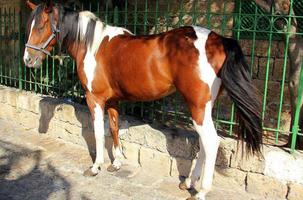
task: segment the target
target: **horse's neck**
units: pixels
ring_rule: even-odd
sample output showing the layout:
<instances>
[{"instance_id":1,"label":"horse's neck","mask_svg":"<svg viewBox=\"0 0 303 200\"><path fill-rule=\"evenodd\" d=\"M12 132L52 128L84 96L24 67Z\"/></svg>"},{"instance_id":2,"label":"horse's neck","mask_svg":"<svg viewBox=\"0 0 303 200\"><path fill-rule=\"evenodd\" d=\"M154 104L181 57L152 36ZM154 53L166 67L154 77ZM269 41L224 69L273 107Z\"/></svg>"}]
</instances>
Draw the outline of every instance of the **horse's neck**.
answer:
<instances>
[{"instance_id":1,"label":"horse's neck","mask_svg":"<svg viewBox=\"0 0 303 200\"><path fill-rule=\"evenodd\" d=\"M81 30L81 27L79 31L81 35L77 36L76 40L69 44L67 44L66 48L71 56L76 60L82 57L84 53L88 53L92 55L95 55L99 49L100 46L103 40L106 39L109 41L114 37L118 35L129 34L133 34L125 28L106 25L99 20L96 22L94 30L90 30L94 33L89 35L92 38L86 38L87 36L86 34L85 36L86 30Z\"/></svg>"}]
</instances>

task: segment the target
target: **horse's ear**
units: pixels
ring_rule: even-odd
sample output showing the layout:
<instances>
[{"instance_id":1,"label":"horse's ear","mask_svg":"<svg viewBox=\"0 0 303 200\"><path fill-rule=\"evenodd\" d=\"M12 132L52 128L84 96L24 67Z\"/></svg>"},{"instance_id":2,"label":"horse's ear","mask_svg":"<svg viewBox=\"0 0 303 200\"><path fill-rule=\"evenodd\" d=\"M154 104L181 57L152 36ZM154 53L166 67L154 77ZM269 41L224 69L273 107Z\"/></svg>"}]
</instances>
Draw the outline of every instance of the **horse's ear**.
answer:
<instances>
[{"instance_id":1,"label":"horse's ear","mask_svg":"<svg viewBox=\"0 0 303 200\"><path fill-rule=\"evenodd\" d=\"M37 6L37 5L31 2L29 1L31 0L27 0L26 3L27 6L32 10L34 10Z\"/></svg>"},{"instance_id":2,"label":"horse's ear","mask_svg":"<svg viewBox=\"0 0 303 200\"><path fill-rule=\"evenodd\" d=\"M53 0L47 0L45 6L44 11L47 13L51 13L53 9Z\"/></svg>"}]
</instances>

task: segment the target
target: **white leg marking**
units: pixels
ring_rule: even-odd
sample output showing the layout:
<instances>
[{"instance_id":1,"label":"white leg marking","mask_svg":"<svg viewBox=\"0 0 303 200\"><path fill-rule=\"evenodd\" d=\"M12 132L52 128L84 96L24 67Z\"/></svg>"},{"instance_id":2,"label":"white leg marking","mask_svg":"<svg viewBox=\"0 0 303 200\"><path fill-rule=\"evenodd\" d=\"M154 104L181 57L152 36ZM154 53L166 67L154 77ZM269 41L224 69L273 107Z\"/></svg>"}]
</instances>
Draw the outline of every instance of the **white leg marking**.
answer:
<instances>
[{"instance_id":1,"label":"white leg marking","mask_svg":"<svg viewBox=\"0 0 303 200\"><path fill-rule=\"evenodd\" d=\"M103 162L104 164L104 114L102 109L99 104L96 104L96 106L94 109L94 129L96 144L96 159L93 165L92 170L93 173L98 173L98 169Z\"/></svg>"},{"instance_id":2,"label":"white leg marking","mask_svg":"<svg viewBox=\"0 0 303 200\"><path fill-rule=\"evenodd\" d=\"M114 147L113 150L113 154L114 158L113 165L116 169L120 169L122 165L122 163L120 159L122 158L122 151L120 145L118 147Z\"/></svg>"},{"instance_id":3,"label":"white leg marking","mask_svg":"<svg viewBox=\"0 0 303 200\"><path fill-rule=\"evenodd\" d=\"M23 59L25 64L28 63L25 61L27 61L29 57L28 49L26 46ZM28 38L28 42L30 39L32 34L32 30L35 24L35 19L33 19L31 25L30 33Z\"/></svg>"},{"instance_id":4,"label":"white leg marking","mask_svg":"<svg viewBox=\"0 0 303 200\"><path fill-rule=\"evenodd\" d=\"M205 109L205 113L203 123L203 125L197 125L195 121L194 120L194 124L195 128L199 135L200 142L200 155L204 153L204 160L203 164L204 164L203 170L201 178L202 178L202 183L201 190L196 196L199 198L205 198L206 193L210 191L212 184L213 177L216 158L219 145L219 141L220 141L214 126L211 115L212 107L212 102L210 101L206 104Z\"/></svg>"}]
</instances>

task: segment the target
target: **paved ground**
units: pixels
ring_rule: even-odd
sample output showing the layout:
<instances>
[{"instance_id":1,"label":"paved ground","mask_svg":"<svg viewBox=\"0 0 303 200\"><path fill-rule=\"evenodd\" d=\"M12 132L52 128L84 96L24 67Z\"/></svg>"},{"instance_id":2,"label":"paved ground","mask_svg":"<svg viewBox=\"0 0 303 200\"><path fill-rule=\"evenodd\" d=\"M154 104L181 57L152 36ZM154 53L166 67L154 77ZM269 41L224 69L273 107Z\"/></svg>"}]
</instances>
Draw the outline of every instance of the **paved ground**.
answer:
<instances>
[{"instance_id":1,"label":"paved ground","mask_svg":"<svg viewBox=\"0 0 303 200\"><path fill-rule=\"evenodd\" d=\"M118 200L170 200L185 199L191 195L188 191L181 191L178 189L179 179L170 177L159 177L151 171L146 172L143 168L126 165L118 172L111 174L104 170L109 163L106 163L101 172L98 176L91 178L82 176L82 172L93 163L87 149L63 141L59 139L53 139L48 136L40 134L33 130L25 130L20 126L4 120L0 119L0 200L44 200L48 199L55 200L75 199L92 200L109 200L113 199ZM263 198L258 197L247 194L244 188L235 184L231 184L230 180L220 178L215 181L213 190L208 194L208 200L258 200Z\"/></svg>"}]
</instances>

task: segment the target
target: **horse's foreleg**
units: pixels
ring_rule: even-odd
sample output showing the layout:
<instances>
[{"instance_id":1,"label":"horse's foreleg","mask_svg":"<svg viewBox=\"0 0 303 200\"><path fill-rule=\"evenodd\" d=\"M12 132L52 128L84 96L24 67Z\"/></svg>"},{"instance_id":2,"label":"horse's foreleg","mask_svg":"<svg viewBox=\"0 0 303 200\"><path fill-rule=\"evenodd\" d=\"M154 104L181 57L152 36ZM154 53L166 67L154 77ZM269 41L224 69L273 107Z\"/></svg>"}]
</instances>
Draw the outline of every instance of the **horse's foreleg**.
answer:
<instances>
[{"instance_id":1,"label":"horse's foreleg","mask_svg":"<svg viewBox=\"0 0 303 200\"><path fill-rule=\"evenodd\" d=\"M116 102L112 103L111 102L108 108L108 112L110 127L111 133L113 140L113 152L114 160L112 164L106 169L111 172L116 171L120 169L122 164L121 161L122 155L122 151L119 140L119 118L118 107Z\"/></svg>"},{"instance_id":2,"label":"horse's foreleg","mask_svg":"<svg viewBox=\"0 0 303 200\"><path fill-rule=\"evenodd\" d=\"M92 167L84 172L85 177L86 176L93 176L97 175L100 167L104 162L104 112L104 108L105 102L103 101L99 98L88 92L86 94L86 98L88 106L92 116L94 127L95 138L96 144L96 158L94 163Z\"/></svg>"}]
</instances>

